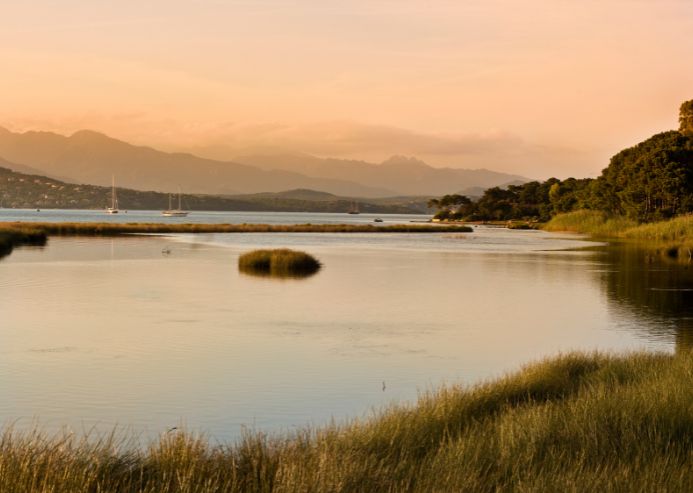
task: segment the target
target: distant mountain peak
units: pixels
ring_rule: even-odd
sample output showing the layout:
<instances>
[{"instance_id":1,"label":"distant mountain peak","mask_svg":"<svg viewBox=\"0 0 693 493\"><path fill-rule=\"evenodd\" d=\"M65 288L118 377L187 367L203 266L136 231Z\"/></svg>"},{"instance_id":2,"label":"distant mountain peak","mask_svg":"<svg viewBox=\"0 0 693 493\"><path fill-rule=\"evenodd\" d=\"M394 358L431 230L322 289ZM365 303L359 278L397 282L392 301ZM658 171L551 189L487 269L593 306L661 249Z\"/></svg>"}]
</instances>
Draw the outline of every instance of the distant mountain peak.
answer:
<instances>
[{"instance_id":1,"label":"distant mountain peak","mask_svg":"<svg viewBox=\"0 0 693 493\"><path fill-rule=\"evenodd\" d=\"M430 167L425 162L415 157L411 156L398 155L394 155L389 158L381 163L381 165L386 166L397 166L420 167Z\"/></svg>"},{"instance_id":2,"label":"distant mountain peak","mask_svg":"<svg viewBox=\"0 0 693 493\"><path fill-rule=\"evenodd\" d=\"M114 140L112 138L103 133L92 130L87 129L83 129L75 132L70 135L70 138L99 138L103 139Z\"/></svg>"}]
</instances>

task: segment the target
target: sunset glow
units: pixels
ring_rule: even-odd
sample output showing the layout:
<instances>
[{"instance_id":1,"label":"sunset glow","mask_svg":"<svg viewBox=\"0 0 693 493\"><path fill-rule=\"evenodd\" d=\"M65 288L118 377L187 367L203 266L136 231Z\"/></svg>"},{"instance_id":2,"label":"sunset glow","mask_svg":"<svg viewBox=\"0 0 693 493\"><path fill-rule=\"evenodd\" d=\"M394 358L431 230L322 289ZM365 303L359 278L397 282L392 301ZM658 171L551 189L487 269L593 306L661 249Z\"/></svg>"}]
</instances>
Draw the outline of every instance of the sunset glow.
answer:
<instances>
[{"instance_id":1,"label":"sunset glow","mask_svg":"<svg viewBox=\"0 0 693 493\"><path fill-rule=\"evenodd\" d=\"M360 0L346 2L300 0L292 1L152 0L144 2L41 0L29 3L5 2L0 8L0 57L4 69L0 84L0 125L17 132L32 129L70 133L87 127L133 143L227 159L251 149L278 149L326 156L381 160L393 154L415 155L432 165L471 168L483 167L533 177L596 176L615 152L664 129L676 128L677 106L693 94L693 2L685 1L609 0L605 1L531 0L482 1Z\"/></svg>"}]
</instances>

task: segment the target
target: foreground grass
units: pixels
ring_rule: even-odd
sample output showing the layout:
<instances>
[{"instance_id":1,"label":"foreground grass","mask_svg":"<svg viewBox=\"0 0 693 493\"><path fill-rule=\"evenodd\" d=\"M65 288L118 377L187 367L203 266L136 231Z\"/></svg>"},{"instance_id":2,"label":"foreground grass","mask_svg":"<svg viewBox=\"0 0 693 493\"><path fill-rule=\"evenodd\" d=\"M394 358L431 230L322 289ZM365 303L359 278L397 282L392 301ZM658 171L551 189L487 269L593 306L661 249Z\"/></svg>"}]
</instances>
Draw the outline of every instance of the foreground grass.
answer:
<instances>
[{"instance_id":1,"label":"foreground grass","mask_svg":"<svg viewBox=\"0 0 693 493\"><path fill-rule=\"evenodd\" d=\"M643 491L680 492L693 490L693 352L682 352L676 355L642 353L616 357L600 354L568 354L526 367L521 372L471 388L453 387L422 395L416 405L390 407L372 418L274 437L249 432L237 444L215 445L202 438L182 433L168 433L145 449L111 435L99 440L6 431L0 440L0 492L282 492L533 491Z\"/></svg>"},{"instance_id":2,"label":"foreground grass","mask_svg":"<svg viewBox=\"0 0 693 493\"><path fill-rule=\"evenodd\" d=\"M248 274L255 275L283 277L304 277L313 274L319 270L321 266L320 262L310 255L304 252L287 249L263 249L252 251L244 254L239 257L238 265L240 271Z\"/></svg>"},{"instance_id":3,"label":"foreground grass","mask_svg":"<svg viewBox=\"0 0 693 493\"><path fill-rule=\"evenodd\" d=\"M461 226L442 226L422 224L408 224L377 226L370 224L307 224L285 225L251 224L172 224L150 223L16 223L0 223L0 233L5 230L41 231L48 235L109 235L159 233L313 233L375 233L379 232L392 233L420 233L471 232L472 228Z\"/></svg>"}]
</instances>

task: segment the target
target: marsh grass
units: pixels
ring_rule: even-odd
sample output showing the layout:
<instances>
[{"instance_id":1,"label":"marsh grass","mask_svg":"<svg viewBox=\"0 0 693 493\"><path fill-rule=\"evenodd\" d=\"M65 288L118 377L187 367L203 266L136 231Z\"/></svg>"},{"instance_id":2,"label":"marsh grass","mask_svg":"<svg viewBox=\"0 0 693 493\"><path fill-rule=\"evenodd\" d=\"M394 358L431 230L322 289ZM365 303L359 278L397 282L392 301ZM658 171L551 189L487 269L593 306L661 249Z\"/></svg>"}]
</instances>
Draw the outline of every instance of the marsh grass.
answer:
<instances>
[{"instance_id":1,"label":"marsh grass","mask_svg":"<svg viewBox=\"0 0 693 493\"><path fill-rule=\"evenodd\" d=\"M638 226L637 222L628 219L620 216L612 216L603 211L585 210L577 211L556 215L547 223L541 228L547 231L566 232L572 232L592 235L597 238L608 238L619 237L624 231Z\"/></svg>"},{"instance_id":2,"label":"marsh grass","mask_svg":"<svg viewBox=\"0 0 693 493\"><path fill-rule=\"evenodd\" d=\"M567 354L525 367L522 371L472 387L453 386L422 394L416 404L392 406L368 418L275 436L248 431L236 444L214 444L205 438L185 433L167 433L147 446L137 446L116 433L96 440L64 435L49 437L38 432L22 433L7 429L0 440L0 492L71 492L398 492L459 491L482 492L511 491L629 492L634 491L682 492L693 491L693 352L681 352L675 355L643 353L620 356L597 354Z\"/></svg>"},{"instance_id":3,"label":"marsh grass","mask_svg":"<svg viewBox=\"0 0 693 493\"><path fill-rule=\"evenodd\" d=\"M244 254L239 257L238 264L239 270L246 274L287 278L296 277L307 277L317 272L321 267L321 263L312 256L304 252L287 249L262 249L252 251Z\"/></svg>"},{"instance_id":4,"label":"marsh grass","mask_svg":"<svg viewBox=\"0 0 693 493\"><path fill-rule=\"evenodd\" d=\"M693 245L693 215L687 215L678 217L665 221L645 224L625 230L622 234L624 238L643 241L651 241L677 243L688 243Z\"/></svg>"},{"instance_id":5,"label":"marsh grass","mask_svg":"<svg viewBox=\"0 0 693 493\"><path fill-rule=\"evenodd\" d=\"M686 263L693 262L693 215L687 215L653 223L639 224L621 217L613 217L600 211L581 210L556 216L542 228L548 231L565 231L589 234L596 238L611 239L621 239L625 241L630 241L664 258Z\"/></svg>"},{"instance_id":6,"label":"marsh grass","mask_svg":"<svg viewBox=\"0 0 693 493\"><path fill-rule=\"evenodd\" d=\"M254 224L171 224L149 223L20 223L0 223L0 232L6 229L30 229L44 232L48 235L66 235L103 236L127 234L170 233L428 233L471 232L472 228L466 226L450 225L409 224L376 226L371 224L306 224L284 225Z\"/></svg>"},{"instance_id":7,"label":"marsh grass","mask_svg":"<svg viewBox=\"0 0 693 493\"><path fill-rule=\"evenodd\" d=\"M10 227L4 228L0 227L0 257L7 255L17 246L26 245L45 245L47 238L46 233L38 229L23 227Z\"/></svg>"}]
</instances>

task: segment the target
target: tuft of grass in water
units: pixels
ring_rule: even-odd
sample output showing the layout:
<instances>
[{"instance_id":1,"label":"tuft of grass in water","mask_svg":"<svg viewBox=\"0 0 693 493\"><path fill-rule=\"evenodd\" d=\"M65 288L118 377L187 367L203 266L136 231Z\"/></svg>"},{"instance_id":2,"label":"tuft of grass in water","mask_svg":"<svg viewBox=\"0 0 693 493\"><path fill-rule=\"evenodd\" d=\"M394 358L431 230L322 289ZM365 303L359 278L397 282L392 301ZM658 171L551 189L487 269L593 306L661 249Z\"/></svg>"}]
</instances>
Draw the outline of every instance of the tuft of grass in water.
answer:
<instances>
[{"instance_id":1,"label":"tuft of grass in water","mask_svg":"<svg viewBox=\"0 0 693 493\"><path fill-rule=\"evenodd\" d=\"M320 262L312 256L304 252L287 249L263 249L252 251L244 254L239 257L238 264L239 270L245 274L280 277L305 277L313 274L319 270L321 266Z\"/></svg>"},{"instance_id":2,"label":"tuft of grass in water","mask_svg":"<svg viewBox=\"0 0 693 493\"><path fill-rule=\"evenodd\" d=\"M0 223L0 231L7 229L30 228L37 231L42 231L48 235L84 235L109 236L126 234L169 233L381 233L427 233L472 232L472 228L467 226L451 225L407 224L378 226L371 224L306 224L284 225L252 224L173 224L151 223L15 223Z\"/></svg>"},{"instance_id":3,"label":"tuft of grass in water","mask_svg":"<svg viewBox=\"0 0 693 493\"><path fill-rule=\"evenodd\" d=\"M611 238L620 236L623 232L637 226L637 222L631 220L620 216L612 216L603 211L585 210L576 211L557 215L544 225L542 229L549 231L575 232L576 233L589 234L598 238Z\"/></svg>"},{"instance_id":4,"label":"tuft of grass in water","mask_svg":"<svg viewBox=\"0 0 693 493\"><path fill-rule=\"evenodd\" d=\"M516 373L471 387L451 386L421 395L417 404L392 406L371 417L273 437L249 431L235 444L213 444L201 437L185 433L168 433L145 448L113 435L96 440L64 435L50 437L37 432L21 433L8 429L0 438L0 493L49 492L56 493L109 492L307 492L532 491L611 492L639 491L692 492L693 488L693 351L682 351L676 354L635 353L623 356L571 353L530 365Z\"/></svg>"},{"instance_id":5,"label":"tuft of grass in water","mask_svg":"<svg viewBox=\"0 0 693 493\"><path fill-rule=\"evenodd\" d=\"M45 245L47 238L46 234L43 230L27 227L12 227L10 228L0 228L0 257L7 255L17 246L26 245Z\"/></svg>"},{"instance_id":6,"label":"tuft of grass in water","mask_svg":"<svg viewBox=\"0 0 693 493\"><path fill-rule=\"evenodd\" d=\"M537 229L537 225L533 223L530 223L526 221L508 221L506 224L506 228L514 230L526 230Z\"/></svg>"}]
</instances>

